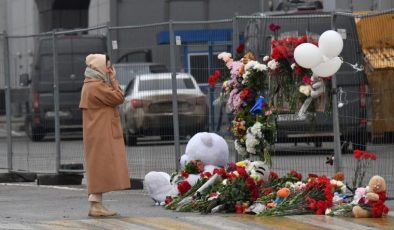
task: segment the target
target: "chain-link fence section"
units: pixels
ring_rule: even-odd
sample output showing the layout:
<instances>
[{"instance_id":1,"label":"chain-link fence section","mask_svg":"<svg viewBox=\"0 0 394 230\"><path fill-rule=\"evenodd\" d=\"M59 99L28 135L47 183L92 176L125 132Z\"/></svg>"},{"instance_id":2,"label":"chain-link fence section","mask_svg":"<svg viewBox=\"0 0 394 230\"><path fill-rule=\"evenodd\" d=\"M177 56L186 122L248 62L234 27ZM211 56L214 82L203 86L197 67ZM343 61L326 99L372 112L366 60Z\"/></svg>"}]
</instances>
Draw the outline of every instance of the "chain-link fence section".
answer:
<instances>
[{"instance_id":1,"label":"chain-link fence section","mask_svg":"<svg viewBox=\"0 0 394 230\"><path fill-rule=\"evenodd\" d=\"M380 29L376 25L392 28L392 24L384 25L393 14L386 12L376 15L358 16L350 14L263 15L241 16L226 20L201 22L169 22L138 26L100 27L69 31L60 31L28 36L0 36L0 48L4 54L0 60L0 97L4 98L1 111L0 167L16 171L44 172L55 173L62 170L63 165L83 162L82 126L81 113L78 107L85 66L85 57L91 53L108 53L117 72L117 76L125 93L125 102L119 108L123 126L130 173L132 178L143 178L148 171L164 171L170 173L176 169L179 155L184 153L187 140L197 132L205 131L216 132L228 140L232 162L237 159L231 132L229 128L233 119L225 104L216 101L222 86L209 81L216 70L223 74L227 68L216 56L222 52L229 52L239 56L246 51L252 51L259 61L271 53L271 43L273 39L283 39L307 35L309 40L315 42L324 31L334 28L342 35L344 46L341 56L345 62L336 75L337 86L333 87L329 80L325 81L326 93L314 103L305 119L300 119L294 114L299 110L300 104L279 114L277 121L278 133L273 160L273 170L283 174L293 169L305 174L311 173L333 175L336 169L325 161L334 154L333 106L338 107L342 159L338 159L348 179L352 177L355 164L352 151L358 149L376 153L377 158L367 175L380 174L388 180L390 194L393 190L392 184L393 142L393 113L391 103L394 89L392 85L393 65L392 39L394 30ZM7 84L10 88L9 112L10 127L7 128L5 98ZM349 64L364 64L364 71L358 71ZM279 25L281 29L274 32L269 29L271 24ZM332 100L335 95L339 101L334 106ZM10 153L12 162L7 160Z\"/></svg>"},{"instance_id":2,"label":"chain-link fence section","mask_svg":"<svg viewBox=\"0 0 394 230\"><path fill-rule=\"evenodd\" d=\"M332 95L330 90L331 86L331 81L325 81L326 89L325 93L316 100L313 101L308 114L303 118L298 117L297 113L302 104L297 103L295 107L286 109L286 108L278 115L277 124L277 142L275 145L275 152L273 155L273 170L283 174L293 170L299 171L305 175L312 173L331 175L334 173L334 167L325 164L326 157L331 157L334 153L332 142L334 137L333 126L332 108L331 103ZM294 15L273 14L267 15L262 15L239 17L238 22L238 30L244 39L240 44L244 43L246 50L255 53L261 63L264 57L272 53L271 47L272 42L277 42L285 44L292 39L300 39L305 35L310 42L317 42L320 34L327 30L331 29L332 17L330 14L316 14ZM337 73L338 85L342 84L342 69ZM354 52L346 46L343 52ZM273 32L272 26L278 26L281 28Z\"/></svg>"},{"instance_id":3,"label":"chain-link fence section","mask_svg":"<svg viewBox=\"0 0 394 230\"><path fill-rule=\"evenodd\" d=\"M391 22L394 13L391 9L390 11L361 15L337 14L336 21L341 21L344 19L355 24L356 36L348 37L345 41L359 45L360 49L353 55L363 59L357 63L364 63L364 69L363 73L366 77L363 84L356 88L345 90L342 93L343 103L357 105L365 108L365 113L357 113L353 111L340 115L366 126L366 134L360 133L359 138L353 142L353 147L361 149L365 149L369 152L375 153L377 157L376 161L372 163L372 167L367 170L367 178L377 174L383 176L386 180L390 197L394 191L393 182L393 178L394 172L391 166L394 162L393 145L394 140L393 135L394 128L393 109L392 103L394 94L394 47L394 26ZM355 167L354 160L349 156L343 160L344 169L350 171ZM337 29L341 28L338 24Z\"/></svg>"},{"instance_id":4,"label":"chain-link fence section","mask_svg":"<svg viewBox=\"0 0 394 230\"><path fill-rule=\"evenodd\" d=\"M150 171L164 171L170 173L176 168L176 161L174 145L174 134L172 96L172 77L170 69L171 65L170 50L169 37L169 22L142 26L118 27L110 28L110 34L109 39L111 59L115 64L118 79L125 91L125 103L119 108L123 124L130 172L133 178L142 178ZM179 88L195 87L187 76L180 76L176 83ZM181 146L184 150L185 139L183 137ZM180 109L184 109L183 104L179 104Z\"/></svg>"},{"instance_id":5,"label":"chain-link fence section","mask_svg":"<svg viewBox=\"0 0 394 230\"><path fill-rule=\"evenodd\" d=\"M394 36L392 30L383 29L391 26L386 24L392 16L392 12L384 12L378 14L363 16L342 13L332 14L285 15L261 15L250 17L238 17L246 26L237 30L244 35L246 49L256 53L261 58L271 53L271 42L274 37L281 39L290 37L307 35L314 39L318 39L318 35L327 30L334 29L340 33L343 39L344 47L340 55L343 59L344 63L336 75L337 88L333 89L327 81L328 88L322 101L314 105L315 109L320 107L323 102L326 106L322 111L315 111L310 118L304 121L297 120L295 114L283 114L278 116L278 141L273 162L273 169L283 173L293 169L299 170L303 173L321 173L333 176L334 168L325 162L330 160L334 152L333 137L333 123L332 110L333 106L338 106L338 114L340 129L341 151L342 155L341 164L347 178L347 182L351 184L357 160L353 156L353 149L365 150L377 154L377 159L367 171L366 179L375 174L383 175L388 182L390 194L393 190L392 179L393 171L389 165L394 162L391 129L393 122L391 112L392 107L381 103L389 103L392 93L391 66L393 62L391 50L393 46L390 42ZM332 105L332 92L336 93L339 105ZM277 32L271 31L269 27L274 24L281 27ZM355 71L364 63L365 71ZM370 19L370 17L380 17L380 19ZM382 79L383 75L385 77L384 84Z\"/></svg>"}]
</instances>

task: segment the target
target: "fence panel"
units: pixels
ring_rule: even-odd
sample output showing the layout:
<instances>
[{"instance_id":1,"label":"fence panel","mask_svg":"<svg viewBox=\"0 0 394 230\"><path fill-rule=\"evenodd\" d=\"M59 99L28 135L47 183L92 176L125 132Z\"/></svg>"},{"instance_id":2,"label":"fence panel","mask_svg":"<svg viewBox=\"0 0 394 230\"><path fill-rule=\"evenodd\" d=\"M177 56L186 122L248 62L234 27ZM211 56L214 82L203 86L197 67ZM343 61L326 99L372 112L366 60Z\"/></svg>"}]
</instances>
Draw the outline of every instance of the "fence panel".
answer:
<instances>
[{"instance_id":1,"label":"fence panel","mask_svg":"<svg viewBox=\"0 0 394 230\"><path fill-rule=\"evenodd\" d=\"M335 169L325 163L327 157L331 157L334 153L333 146L333 120L331 112L331 101L332 95L329 89L331 85L329 81L324 81L326 88L325 93L320 97L312 102L306 117L300 119L297 114L302 104L296 101L294 107L290 101L283 103L282 111L280 111L277 120L277 141L273 155L273 170L278 172L283 175L287 173L291 170L296 170L305 175L309 173L332 175ZM327 30L331 29L331 15L327 14L309 15L279 15L242 17L238 17L238 30L244 39L239 43L244 43L246 51L251 51L257 57L258 61L263 62L263 57L271 55L271 42L275 40L289 48L293 52L294 48L289 41L293 39L299 40L307 34L309 42L317 42L320 34ZM289 68L295 62L291 55L285 62L280 64L282 68ZM290 73L295 82L301 82L295 78L302 76L298 76L294 73ZM271 79L270 87L275 87L275 79ZM297 92L300 83L294 85ZM273 29L273 26L279 26L277 30ZM341 71L336 75L340 78Z\"/></svg>"},{"instance_id":2,"label":"fence panel","mask_svg":"<svg viewBox=\"0 0 394 230\"><path fill-rule=\"evenodd\" d=\"M4 37L0 35L0 52L8 48L11 96L12 171L22 171L56 173L59 166L72 163L83 164L83 150L81 126L81 112L78 107L85 66L84 59L90 53L108 53L117 71L117 76L125 92L126 100L119 108L124 129L130 173L133 178L143 178L146 173L153 170L171 173L176 167L177 157L174 142L171 65L175 61L180 148L180 154L184 153L187 141L193 134L203 131L216 132L228 140L232 162L237 159L232 135L230 129L234 115L227 110L225 103L216 103L221 89L221 84L208 80L218 70L223 75L227 68L216 56L221 52L231 52L237 60L250 50L261 63L266 55L271 55L271 43L273 39L282 40L294 36L299 38L307 34L309 42L317 42L319 35L333 27L343 36L344 46L341 56L344 62L336 75L338 86L333 91L329 80L325 80L326 90L324 95L314 102L305 118L300 119L294 114L300 109L301 103L290 104L288 100L283 102L277 121L278 132L273 157L273 170L283 174L293 169L305 174L311 173L333 175L335 168L325 162L334 154L333 131L332 96L335 92L341 105L338 114L340 125L343 170L349 183L357 163L351 154L356 148L377 154L377 159L368 170L366 178L376 173L384 176L388 183L389 194L394 191L392 180L393 170L390 166L394 163L393 148L393 113L391 104L394 94L393 81L386 76L393 76L393 30L386 29L386 17L392 17L393 12L387 11L376 15L358 16L349 14L285 15L242 16L227 20L200 22L174 22L135 26L101 27L75 31L56 32L55 44L51 33L28 36L9 36L7 47ZM1 103L0 112L0 168L7 169L8 152L5 107ZM0 59L0 98L4 98L5 84L5 61L3 55ZM171 26L175 34L174 60L170 54L170 40ZM349 64L364 63L364 71L358 71ZM56 137L55 126L56 114L58 114L60 133ZM270 31L270 24L280 25L280 30ZM54 89L55 72L60 82ZM59 101L55 100L55 89L59 90ZM289 68L294 61L290 58L286 64ZM57 54L53 56L53 45Z\"/></svg>"},{"instance_id":3,"label":"fence panel","mask_svg":"<svg viewBox=\"0 0 394 230\"><path fill-rule=\"evenodd\" d=\"M389 185L394 171L387 165L394 163L394 159L390 153L393 149L392 143L384 144L374 141L370 142L369 134L381 136L387 141L391 138L389 132L384 133L379 124L387 127L392 125L392 117L387 106L378 106L376 103L387 99L392 91L391 84L384 86L386 93L382 93L382 85L371 90L371 76L366 77L366 71L358 71L349 64L361 64L365 55L357 26L360 20L351 14L336 14L333 19L331 15L301 15L293 16L275 15L256 17L240 17L238 25L244 24L245 27L239 26L238 31L244 35L244 41L246 49L258 54L259 60L271 53L271 41L273 37L284 38L294 35L298 36L309 35L316 41L321 33L331 28L331 18L334 26L343 37L344 47L340 55L345 62L337 73L337 87L336 91L340 105L338 115L340 124L342 160L343 170L347 176L347 181L350 185L357 164L352 154L354 149L366 150L377 154L377 160L368 170L364 185L370 176L376 174L384 175ZM273 170L285 173L293 169L299 170L303 173L317 173L332 176L335 168L325 163L333 154L333 127L331 95L332 91L326 90L325 100L326 108L321 112L313 113L309 122L295 121L291 114L288 120L283 115L279 115L277 123L278 127L278 137L275 154L273 160ZM276 31L269 30L271 24L279 25L280 29ZM365 27L370 29L369 34L379 36L378 32L372 32L374 26ZM391 59L387 57L383 64L387 64ZM386 33L390 33L385 30L384 38L390 38ZM393 192L393 187L389 186L388 191ZM330 88L329 80L325 84ZM371 134L371 126L374 122L373 130ZM385 72L385 77L392 72ZM375 107L375 112L370 111ZM375 115L380 112L381 116Z\"/></svg>"},{"instance_id":4,"label":"fence panel","mask_svg":"<svg viewBox=\"0 0 394 230\"><path fill-rule=\"evenodd\" d=\"M174 28L177 44L177 55L176 61L178 69L193 76L203 94L202 96L198 96L195 101L190 105L194 110L193 114L189 115L187 111L179 111L180 130L185 130L186 134L181 132L181 136L189 135L190 136L198 132L207 131L215 132L228 140L230 151L230 157L231 161L235 161L235 152L231 135L228 130L231 120L231 115L226 112L225 103L214 103L217 98L218 94L221 90L221 86L211 79L216 71L222 76L226 73L226 68L223 62L218 59L218 54L222 52L232 52L233 48L233 25L232 20L221 20L219 21L197 22L175 22ZM188 93L186 88L185 90L178 90L179 97Z\"/></svg>"},{"instance_id":5,"label":"fence panel","mask_svg":"<svg viewBox=\"0 0 394 230\"><path fill-rule=\"evenodd\" d=\"M394 162L394 139L392 134L394 130L393 109L392 102L394 98L394 66L393 51L394 43L393 39L394 35L393 26L390 20L394 15L393 11L377 12L367 15L353 15L340 13L336 13L334 22L337 29L341 29L347 36L345 40L344 46L359 46L355 53L348 53L347 58L344 54L344 60L355 60L348 62L355 63L363 63L364 71L357 73L358 78L364 79L358 87L343 89L343 92L339 91L339 98L342 94L342 102L353 107L363 107L365 110L359 110L353 109L340 114L340 119L345 120L350 120L362 127L361 132L356 132L356 137L352 142L353 149L357 148L363 150L376 154L376 159L367 170L366 178L364 183L366 183L370 177L377 174L383 176L386 180L389 196L392 197L394 192L393 179L394 172L391 166ZM353 176L355 166L355 160L353 156L349 155L343 159L344 170ZM347 28L345 24L353 24L352 30L342 30ZM348 67L348 71L352 71L352 69Z\"/></svg>"},{"instance_id":6,"label":"fence panel","mask_svg":"<svg viewBox=\"0 0 394 230\"><path fill-rule=\"evenodd\" d=\"M56 151L60 152L58 167L60 167L60 171L69 170L81 169L81 166L84 162L82 132L82 112L79 108L80 97L83 84L85 78L84 74L86 66L85 61L86 56L93 53L107 53L107 27L104 26L96 28L91 28L67 32L56 32L56 43L55 43L57 67L58 88L59 92L58 101L54 97L53 107L54 117L56 113L55 105L58 106L59 125L60 137L60 146L56 146ZM48 137L51 136L56 140L55 120L51 121L51 129L48 133ZM54 84L54 74L51 74L51 84Z\"/></svg>"},{"instance_id":7,"label":"fence panel","mask_svg":"<svg viewBox=\"0 0 394 230\"><path fill-rule=\"evenodd\" d=\"M42 39L48 39L47 35L38 36L9 36L8 42L9 46L9 57L11 97L12 139L12 171L48 172L51 173L55 172L55 144L53 140L48 139L43 142L36 142L41 136L46 128L45 115L47 107L53 97L49 96L51 90L53 90L53 85L39 84L43 78L52 76L51 67L38 57L45 59L51 58L50 54L46 53L41 53L41 49L38 45Z\"/></svg>"},{"instance_id":8,"label":"fence panel","mask_svg":"<svg viewBox=\"0 0 394 230\"><path fill-rule=\"evenodd\" d=\"M126 147L130 173L133 178L142 178L150 171L162 171L170 173L176 169L176 163L174 145L174 140L171 81L170 64L169 27L169 23L161 23L141 26L119 27L111 28L109 39L111 59L115 65L117 76L121 84L125 91L125 103L119 107L125 135ZM183 153L186 140L182 138L181 143L181 148ZM177 82L179 86L184 86L183 81Z\"/></svg>"}]
</instances>

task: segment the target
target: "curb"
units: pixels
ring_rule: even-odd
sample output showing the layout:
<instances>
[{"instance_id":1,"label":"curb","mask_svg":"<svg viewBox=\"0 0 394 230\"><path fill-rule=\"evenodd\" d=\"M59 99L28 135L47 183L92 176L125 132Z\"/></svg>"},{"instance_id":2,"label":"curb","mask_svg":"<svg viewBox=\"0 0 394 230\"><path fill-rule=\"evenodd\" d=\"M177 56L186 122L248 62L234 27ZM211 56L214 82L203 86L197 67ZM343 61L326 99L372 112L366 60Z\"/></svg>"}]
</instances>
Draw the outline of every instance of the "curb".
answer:
<instances>
[{"instance_id":1,"label":"curb","mask_svg":"<svg viewBox=\"0 0 394 230\"><path fill-rule=\"evenodd\" d=\"M9 172L5 173L0 173L0 183L6 183L23 182L33 182L37 179L37 175L36 173L20 172Z\"/></svg>"},{"instance_id":2,"label":"curb","mask_svg":"<svg viewBox=\"0 0 394 230\"><path fill-rule=\"evenodd\" d=\"M130 189L127 190L139 190L143 189L143 179L131 178L130 177L130 183L131 185Z\"/></svg>"}]
</instances>

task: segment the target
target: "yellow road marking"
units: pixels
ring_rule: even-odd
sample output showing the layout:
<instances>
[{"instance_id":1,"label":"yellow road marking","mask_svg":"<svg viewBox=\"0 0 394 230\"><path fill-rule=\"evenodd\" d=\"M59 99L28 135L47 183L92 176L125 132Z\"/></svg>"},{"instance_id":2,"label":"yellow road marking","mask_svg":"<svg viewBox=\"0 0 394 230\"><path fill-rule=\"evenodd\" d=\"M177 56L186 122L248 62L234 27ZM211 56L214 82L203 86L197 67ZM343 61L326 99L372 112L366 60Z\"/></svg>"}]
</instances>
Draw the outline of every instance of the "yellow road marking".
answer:
<instances>
[{"instance_id":1,"label":"yellow road marking","mask_svg":"<svg viewBox=\"0 0 394 230\"><path fill-rule=\"evenodd\" d=\"M123 220L128 222L137 223L141 224L146 226L153 227L160 229L169 230L179 229L196 230L207 230L206 228L198 227L189 223L177 220L171 218L159 217L130 217L128 218L124 218Z\"/></svg>"},{"instance_id":2,"label":"yellow road marking","mask_svg":"<svg viewBox=\"0 0 394 230\"><path fill-rule=\"evenodd\" d=\"M385 216L387 217L377 218L340 218L346 221L369 227L380 228L378 229L389 230L393 230L394 228L394 217L393 217Z\"/></svg>"},{"instance_id":3,"label":"yellow road marking","mask_svg":"<svg viewBox=\"0 0 394 230\"><path fill-rule=\"evenodd\" d=\"M55 230L70 230L74 229L83 230L93 230L94 228L89 227L78 222L79 221L71 220L63 220L59 221L51 221L38 224L35 224L35 226L39 226L42 227L46 229Z\"/></svg>"},{"instance_id":4,"label":"yellow road marking","mask_svg":"<svg viewBox=\"0 0 394 230\"><path fill-rule=\"evenodd\" d=\"M288 218L304 223L307 223L318 227L323 226L327 228L327 229L336 230L346 230L350 229L365 230L370 230L371 228L361 225L355 223L349 222L337 217L333 217L322 215L299 215L297 216L289 216Z\"/></svg>"},{"instance_id":5,"label":"yellow road marking","mask_svg":"<svg viewBox=\"0 0 394 230\"><path fill-rule=\"evenodd\" d=\"M257 224L261 225L265 227L269 227L274 229L285 230L317 230L328 229L323 226L316 227L316 226L307 223L303 223L286 217L263 217L248 215L239 215L235 216L232 216L226 217L232 220L234 220L251 223Z\"/></svg>"},{"instance_id":6,"label":"yellow road marking","mask_svg":"<svg viewBox=\"0 0 394 230\"><path fill-rule=\"evenodd\" d=\"M140 230L147 230L151 229L137 224L131 223L124 221L121 219L102 218L98 218L96 219L81 220L82 223L88 224L97 228L98 227L103 229L114 230L112 229L121 230L137 229Z\"/></svg>"}]
</instances>

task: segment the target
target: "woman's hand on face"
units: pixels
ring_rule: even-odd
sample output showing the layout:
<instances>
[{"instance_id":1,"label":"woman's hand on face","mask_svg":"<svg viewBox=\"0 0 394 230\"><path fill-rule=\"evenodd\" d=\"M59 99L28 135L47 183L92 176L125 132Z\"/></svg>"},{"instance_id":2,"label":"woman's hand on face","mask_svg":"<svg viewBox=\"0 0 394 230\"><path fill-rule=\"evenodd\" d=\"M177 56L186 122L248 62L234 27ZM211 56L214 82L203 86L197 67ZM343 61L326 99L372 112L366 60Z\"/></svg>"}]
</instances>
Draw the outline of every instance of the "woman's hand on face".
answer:
<instances>
[{"instance_id":1,"label":"woman's hand on face","mask_svg":"<svg viewBox=\"0 0 394 230\"><path fill-rule=\"evenodd\" d=\"M116 71L113 66L112 66L108 68L109 72L109 76L111 81L115 80L116 78Z\"/></svg>"}]
</instances>

